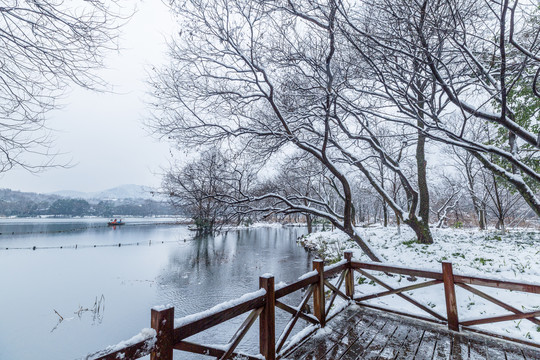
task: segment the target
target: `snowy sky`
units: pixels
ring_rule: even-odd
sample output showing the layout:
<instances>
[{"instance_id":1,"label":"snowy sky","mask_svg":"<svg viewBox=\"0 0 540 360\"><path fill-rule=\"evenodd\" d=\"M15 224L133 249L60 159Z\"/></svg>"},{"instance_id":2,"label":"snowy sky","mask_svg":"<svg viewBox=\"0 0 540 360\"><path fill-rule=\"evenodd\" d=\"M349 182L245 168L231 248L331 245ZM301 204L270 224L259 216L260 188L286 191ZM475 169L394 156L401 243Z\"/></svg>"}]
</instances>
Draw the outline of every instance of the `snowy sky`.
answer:
<instances>
[{"instance_id":1,"label":"snowy sky","mask_svg":"<svg viewBox=\"0 0 540 360\"><path fill-rule=\"evenodd\" d=\"M119 54L111 53L107 59L107 69L99 74L114 87L114 93L96 93L80 89L73 89L63 101L65 105L62 109L48 114L48 125L55 130L55 150L64 153L62 159L71 161L75 166L67 169L59 168L49 169L36 175L20 169L14 169L0 176L0 188L10 188L16 190L38 192L51 192L61 190L98 191L124 184L135 184L151 186L159 186L161 179L161 168L166 167L170 158L168 144L150 137L143 128L142 122L148 114L145 98L147 100L145 79L151 64L163 64L166 60L166 40L175 29L173 18L161 1L151 0L132 0L138 10L130 21L123 29L119 45L122 49Z\"/></svg>"}]
</instances>

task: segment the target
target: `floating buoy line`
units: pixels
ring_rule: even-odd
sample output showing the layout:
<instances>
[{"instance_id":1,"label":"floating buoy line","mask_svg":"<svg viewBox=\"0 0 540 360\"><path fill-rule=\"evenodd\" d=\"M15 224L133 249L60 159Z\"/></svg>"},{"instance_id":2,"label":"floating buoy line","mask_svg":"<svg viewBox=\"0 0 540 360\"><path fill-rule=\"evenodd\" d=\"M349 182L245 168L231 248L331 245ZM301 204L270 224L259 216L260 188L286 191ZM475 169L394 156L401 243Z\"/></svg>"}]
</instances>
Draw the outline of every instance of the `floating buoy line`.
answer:
<instances>
[{"instance_id":1,"label":"floating buoy line","mask_svg":"<svg viewBox=\"0 0 540 360\"><path fill-rule=\"evenodd\" d=\"M1 247L0 250L33 250L56 249L70 249L91 248L114 247L139 246L148 246L164 244L173 243L177 243L186 242L187 238L182 240L155 241L150 240L147 242L121 243L105 244L83 245L76 244L74 245L45 246L39 246L17 247Z\"/></svg>"},{"instance_id":2,"label":"floating buoy line","mask_svg":"<svg viewBox=\"0 0 540 360\"><path fill-rule=\"evenodd\" d=\"M83 245L76 244L72 245L44 246L10 247L0 247L0 250L31 250L54 249L71 249L88 248L111 247L140 246L146 245L150 246L154 244L160 244L185 242L188 240L184 239L182 240L173 240L152 242L152 240L142 242L124 243L103 244ZM50 234L65 233L83 231L88 229L107 228L113 228L113 226L103 225L92 225L63 230L39 231L19 232L0 232L0 236L16 236L21 235L44 234ZM177 225L185 225L184 223L176 222L164 222L162 223L153 223L127 224L122 226L123 228L128 227L142 226Z\"/></svg>"}]
</instances>

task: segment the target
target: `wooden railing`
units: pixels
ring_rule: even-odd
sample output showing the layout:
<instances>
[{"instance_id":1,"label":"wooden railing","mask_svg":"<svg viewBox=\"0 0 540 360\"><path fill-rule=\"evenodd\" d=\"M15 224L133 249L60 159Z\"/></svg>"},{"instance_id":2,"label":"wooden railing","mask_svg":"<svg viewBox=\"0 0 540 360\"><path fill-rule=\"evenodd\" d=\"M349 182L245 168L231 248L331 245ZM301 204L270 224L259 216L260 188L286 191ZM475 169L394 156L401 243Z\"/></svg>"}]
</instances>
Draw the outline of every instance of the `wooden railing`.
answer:
<instances>
[{"instance_id":1,"label":"wooden railing","mask_svg":"<svg viewBox=\"0 0 540 360\"><path fill-rule=\"evenodd\" d=\"M525 293L540 294L540 284L524 283L494 279L453 274L452 264L448 262L442 262L442 272L428 271L381 264L352 261L351 266L354 270L378 284L386 289L386 291L368 295L354 295L353 299L360 305L384 311L417 318L428 321L447 324L450 330L458 331L462 329L529 345L540 348L540 344L530 342L470 327L472 326L515 320L526 319L537 325L540 325L540 311L524 312L470 285L517 291ZM512 313L511 315L491 316L473 319L460 320L458 314L458 306L455 291L456 285L475 295L480 297ZM410 297L405 292L439 284L444 283L444 293L446 305L446 314L440 314ZM396 294L433 317L431 318L384 308L364 303L368 300ZM390 274L397 274L425 278L430 280L399 288L393 288L366 270L370 270Z\"/></svg>"},{"instance_id":2,"label":"wooden railing","mask_svg":"<svg viewBox=\"0 0 540 360\"><path fill-rule=\"evenodd\" d=\"M453 274L451 263L443 263L441 272L421 270L353 260L351 252L345 252L345 260L324 268L322 260L313 260L313 271L302 276L297 282L275 289L273 276L267 275L259 278L260 288L257 292L252 293L230 302L221 304L207 311L174 320L174 308L151 309L151 325L154 330L151 335L134 337L132 342L120 348L110 348L88 356L87 359L101 360L124 359L135 359L150 354L152 360L172 360L174 349L224 359L241 355L248 359L260 359L261 355L268 360L279 359L286 350L286 344L298 319L302 319L313 325L311 332L306 332L304 338L325 324L332 317L331 310L336 298L341 297L349 303L354 302L363 306L429 321L447 324L450 330L458 331L464 329L512 340L538 347L540 345L495 334L486 333L470 326L519 319L526 319L540 326L540 311L523 312L471 286L476 285L531 293L540 294L540 284L529 284ZM455 286L458 286L499 306L514 314L459 321ZM225 346L213 346L195 343L185 339L246 313L250 313L239 328ZM446 314L440 314L405 293L414 290L439 284L444 284L444 294L446 302ZM384 308L366 303L370 299L396 295L412 304L431 316L431 318ZM235 352L237 347L257 319L259 319L259 354L253 355ZM355 271L386 289L385 291L367 295L355 294ZM404 287L394 288L380 279L381 274L385 276L396 274L424 278L429 280ZM292 315L276 341L275 316L276 308ZM283 302L283 298L307 287L299 304L295 307ZM308 302L313 298L313 315L306 310ZM368 271L378 272L377 276Z\"/></svg>"}]
</instances>

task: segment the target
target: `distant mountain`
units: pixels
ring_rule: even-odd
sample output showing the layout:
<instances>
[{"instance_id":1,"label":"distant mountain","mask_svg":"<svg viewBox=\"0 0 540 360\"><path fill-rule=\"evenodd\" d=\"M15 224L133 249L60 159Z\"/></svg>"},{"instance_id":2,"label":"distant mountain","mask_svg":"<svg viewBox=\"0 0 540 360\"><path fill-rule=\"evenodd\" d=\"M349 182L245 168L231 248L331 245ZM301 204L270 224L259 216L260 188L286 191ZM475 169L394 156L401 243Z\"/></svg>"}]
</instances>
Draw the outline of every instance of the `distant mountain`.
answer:
<instances>
[{"instance_id":1,"label":"distant mountain","mask_svg":"<svg viewBox=\"0 0 540 360\"><path fill-rule=\"evenodd\" d=\"M90 199L103 200L134 199L153 199L151 192L152 188L145 186L130 184L126 184L98 192L83 192L68 190L58 191L51 194L54 195L70 198L78 198L90 200Z\"/></svg>"},{"instance_id":2,"label":"distant mountain","mask_svg":"<svg viewBox=\"0 0 540 360\"><path fill-rule=\"evenodd\" d=\"M9 189L0 189L0 201L8 203L33 202L52 202L60 198L60 196L51 194L42 194L30 192L26 192L16 191Z\"/></svg>"},{"instance_id":3,"label":"distant mountain","mask_svg":"<svg viewBox=\"0 0 540 360\"><path fill-rule=\"evenodd\" d=\"M141 216L164 215L177 214L178 210L170 206L164 196L152 196L150 187L136 185L124 185L99 192L89 193L74 191L59 191L52 194L43 194L15 191L8 189L0 189L0 216L30 217L55 215L68 216L98 216L111 217L116 215Z\"/></svg>"},{"instance_id":4,"label":"distant mountain","mask_svg":"<svg viewBox=\"0 0 540 360\"><path fill-rule=\"evenodd\" d=\"M0 189L0 216L33 216L38 215L47 210L51 205L53 203L60 198L58 195L47 195L17 191L13 191L9 189Z\"/></svg>"}]
</instances>

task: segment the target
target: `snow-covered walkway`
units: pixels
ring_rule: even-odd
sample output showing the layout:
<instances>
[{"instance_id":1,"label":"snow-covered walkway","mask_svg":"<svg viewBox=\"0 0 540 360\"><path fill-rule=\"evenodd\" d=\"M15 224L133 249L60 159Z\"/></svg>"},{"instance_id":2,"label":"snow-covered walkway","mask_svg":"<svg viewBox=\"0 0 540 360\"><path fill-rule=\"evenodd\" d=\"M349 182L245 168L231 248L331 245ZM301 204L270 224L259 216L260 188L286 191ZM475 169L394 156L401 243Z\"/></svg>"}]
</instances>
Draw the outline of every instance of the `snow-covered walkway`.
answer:
<instances>
[{"instance_id":1,"label":"snow-covered walkway","mask_svg":"<svg viewBox=\"0 0 540 360\"><path fill-rule=\"evenodd\" d=\"M377 311L358 306L350 306L331 320L324 329L321 329L303 343L293 349L281 359L285 360L306 359L330 359L334 360L357 359L473 359L518 359L522 360L535 359L540 359L540 350L504 341L496 341L480 335L465 332L459 333L448 331L445 327Z\"/></svg>"}]
</instances>

